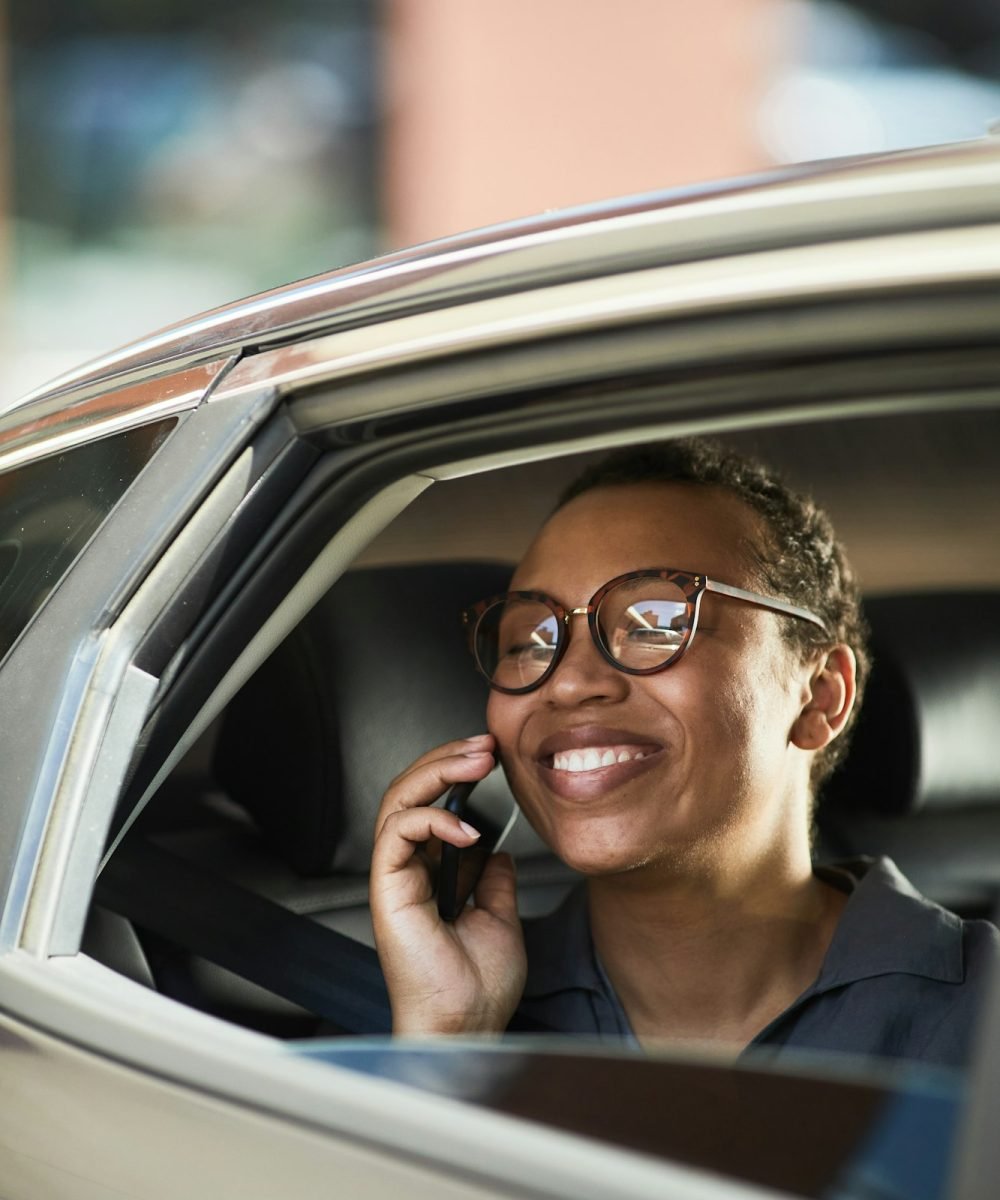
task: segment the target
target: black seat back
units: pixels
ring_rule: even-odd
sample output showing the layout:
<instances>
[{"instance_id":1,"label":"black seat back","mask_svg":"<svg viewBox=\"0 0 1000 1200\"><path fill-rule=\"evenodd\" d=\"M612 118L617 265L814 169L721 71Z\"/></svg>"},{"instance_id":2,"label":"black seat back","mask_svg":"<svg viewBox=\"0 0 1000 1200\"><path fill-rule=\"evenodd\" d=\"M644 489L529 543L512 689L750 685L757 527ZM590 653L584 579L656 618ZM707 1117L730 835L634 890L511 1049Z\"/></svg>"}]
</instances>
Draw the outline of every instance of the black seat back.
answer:
<instances>
[{"instance_id":1,"label":"black seat back","mask_svg":"<svg viewBox=\"0 0 1000 1200\"><path fill-rule=\"evenodd\" d=\"M1000 886L1000 594L985 592L937 593L876 597L865 604L872 631L873 670L849 756L827 785L817 813L823 857L850 857L860 854L889 854L923 892L964 915L996 915Z\"/></svg>"},{"instance_id":2,"label":"black seat back","mask_svg":"<svg viewBox=\"0 0 1000 1200\"><path fill-rule=\"evenodd\" d=\"M215 753L216 773L229 794L250 812L271 845L299 875L362 874L368 870L375 813L391 780L427 750L440 743L485 731L486 685L474 669L459 616L464 606L506 589L512 568L498 564L452 564L362 569L344 575L260 669L230 706ZM499 769L477 788L476 801L505 811L513 801ZM546 850L523 820L519 821L507 846L522 859L543 858Z\"/></svg>"}]
</instances>

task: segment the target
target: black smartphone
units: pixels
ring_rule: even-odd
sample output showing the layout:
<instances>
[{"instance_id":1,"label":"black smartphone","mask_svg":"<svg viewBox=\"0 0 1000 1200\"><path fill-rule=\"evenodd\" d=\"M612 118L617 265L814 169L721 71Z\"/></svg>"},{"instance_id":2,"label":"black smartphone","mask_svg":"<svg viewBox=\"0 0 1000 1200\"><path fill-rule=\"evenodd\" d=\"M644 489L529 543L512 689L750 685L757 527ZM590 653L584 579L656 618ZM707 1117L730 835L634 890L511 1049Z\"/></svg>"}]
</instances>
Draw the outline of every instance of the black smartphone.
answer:
<instances>
[{"instance_id":1,"label":"black smartphone","mask_svg":"<svg viewBox=\"0 0 1000 1200\"><path fill-rule=\"evenodd\" d=\"M496 851L505 839L516 818L518 810L514 804L506 821L499 820L484 809L470 804L470 796L478 781L458 783L450 789L443 807L469 823L481 833L477 842L466 848L460 848L445 842L441 842L441 857L436 880L438 911L443 920L451 922L456 919L468 902L482 874L490 855Z\"/></svg>"}]
</instances>

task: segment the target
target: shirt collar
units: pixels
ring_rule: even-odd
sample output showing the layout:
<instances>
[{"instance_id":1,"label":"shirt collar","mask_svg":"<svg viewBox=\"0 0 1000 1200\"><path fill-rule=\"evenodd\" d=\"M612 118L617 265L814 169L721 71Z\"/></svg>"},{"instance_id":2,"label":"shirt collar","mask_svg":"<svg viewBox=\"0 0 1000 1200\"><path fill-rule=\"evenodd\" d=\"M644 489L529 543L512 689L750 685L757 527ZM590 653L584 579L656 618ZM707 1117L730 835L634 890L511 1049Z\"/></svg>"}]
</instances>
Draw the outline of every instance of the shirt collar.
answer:
<instances>
[{"instance_id":1,"label":"shirt collar","mask_svg":"<svg viewBox=\"0 0 1000 1200\"><path fill-rule=\"evenodd\" d=\"M528 962L528 972L524 992L525 998L532 999L576 988L585 988L600 992L604 989L592 946L585 884L580 883L572 889L560 905L551 914L525 922L524 931Z\"/></svg>"},{"instance_id":2,"label":"shirt collar","mask_svg":"<svg viewBox=\"0 0 1000 1200\"><path fill-rule=\"evenodd\" d=\"M921 896L889 858L857 858L815 870L818 876L836 885L846 877L853 886L817 978L802 998L868 978L895 973L904 973L957 984L964 978L962 919ZM585 884L574 887L559 907L550 914L524 923L529 966L524 995L528 1000L580 987L603 993L606 987L597 964L591 940Z\"/></svg>"},{"instance_id":3,"label":"shirt collar","mask_svg":"<svg viewBox=\"0 0 1000 1200\"><path fill-rule=\"evenodd\" d=\"M895 973L909 974L945 982L960 983L964 977L963 952L963 926L960 918L921 896L889 859L881 857L852 860L829 868L817 868L817 876L835 882L830 876L845 872L854 883L817 978L807 994L814 994L868 978Z\"/></svg>"}]
</instances>

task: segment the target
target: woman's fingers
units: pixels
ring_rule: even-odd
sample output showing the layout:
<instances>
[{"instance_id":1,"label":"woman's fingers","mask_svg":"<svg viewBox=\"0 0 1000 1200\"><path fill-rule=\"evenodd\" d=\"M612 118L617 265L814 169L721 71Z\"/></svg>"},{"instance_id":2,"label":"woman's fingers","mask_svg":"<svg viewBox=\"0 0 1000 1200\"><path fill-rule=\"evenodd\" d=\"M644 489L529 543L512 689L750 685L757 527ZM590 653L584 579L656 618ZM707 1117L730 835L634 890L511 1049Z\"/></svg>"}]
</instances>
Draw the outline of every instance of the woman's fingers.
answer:
<instances>
[{"instance_id":1,"label":"woman's fingers","mask_svg":"<svg viewBox=\"0 0 1000 1200\"><path fill-rule=\"evenodd\" d=\"M475 906L510 925L517 926L519 923L516 888L516 873L513 858L508 853L497 853L490 856L474 893Z\"/></svg>"},{"instance_id":2,"label":"woman's fingers","mask_svg":"<svg viewBox=\"0 0 1000 1200\"><path fill-rule=\"evenodd\" d=\"M422 807L415 809L400 810L387 815L373 852L372 868L381 872L393 872L407 866L417 849L433 837L461 848L474 844L481 835L472 826L462 821L454 814L436 807Z\"/></svg>"},{"instance_id":3,"label":"woman's fingers","mask_svg":"<svg viewBox=\"0 0 1000 1200\"><path fill-rule=\"evenodd\" d=\"M475 743L471 741L452 743L443 752L424 759L399 776L386 792L376 819L375 838L380 837L386 818L393 812L430 805L436 800L453 784L460 782L475 782L485 777L494 767L495 761L486 741Z\"/></svg>"},{"instance_id":4,"label":"woman's fingers","mask_svg":"<svg viewBox=\"0 0 1000 1200\"><path fill-rule=\"evenodd\" d=\"M460 849L476 845L480 833L451 812L433 804L454 783L479 781L493 769L495 740L488 734L434 748L401 773L388 789L379 810L372 861L370 896L376 944L392 1003L394 1032L498 1032L505 1029L524 983L524 945L517 916L513 868L506 855L489 863L477 890L478 909L470 909L454 923L443 923L433 902L432 874L426 851L446 842Z\"/></svg>"},{"instance_id":5,"label":"woman's fingers","mask_svg":"<svg viewBox=\"0 0 1000 1200\"><path fill-rule=\"evenodd\" d=\"M485 777L494 766L491 736L485 735L436 748L399 776L386 793L377 817L370 878L370 902L376 922L394 912L425 904L431 899L432 885L427 855L420 852L430 843L448 842L460 848L473 845L480 834L452 813L432 805L451 785L461 782L475 782Z\"/></svg>"},{"instance_id":6,"label":"woman's fingers","mask_svg":"<svg viewBox=\"0 0 1000 1200\"><path fill-rule=\"evenodd\" d=\"M435 761L452 756L470 752L494 750L495 740L491 734L483 733L464 739L460 739L434 747L415 760L394 778L389 787L388 791L402 782L415 771Z\"/></svg>"}]
</instances>

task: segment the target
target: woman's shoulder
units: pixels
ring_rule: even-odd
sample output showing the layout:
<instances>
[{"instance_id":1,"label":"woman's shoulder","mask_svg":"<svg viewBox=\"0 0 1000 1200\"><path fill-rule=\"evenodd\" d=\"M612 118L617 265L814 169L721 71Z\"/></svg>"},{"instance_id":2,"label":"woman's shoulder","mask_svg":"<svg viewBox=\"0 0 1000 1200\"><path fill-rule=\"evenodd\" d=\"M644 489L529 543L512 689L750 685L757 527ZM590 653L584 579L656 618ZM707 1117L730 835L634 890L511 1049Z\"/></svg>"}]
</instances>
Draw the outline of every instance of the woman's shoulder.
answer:
<instances>
[{"instance_id":1,"label":"woman's shoulder","mask_svg":"<svg viewBox=\"0 0 1000 1200\"><path fill-rule=\"evenodd\" d=\"M880 958L887 967L891 961L899 970L939 978L942 982L961 983L974 980L1000 960L1000 929L990 920L963 916L927 897L907 878L892 859L883 856L854 859L817 868L817 874L833 882L835 876L848 881L849 898L835 942L841 942L840 950L853 958Z\"/></svg>"}]
</instances>

